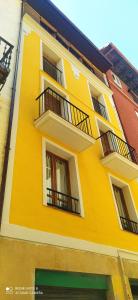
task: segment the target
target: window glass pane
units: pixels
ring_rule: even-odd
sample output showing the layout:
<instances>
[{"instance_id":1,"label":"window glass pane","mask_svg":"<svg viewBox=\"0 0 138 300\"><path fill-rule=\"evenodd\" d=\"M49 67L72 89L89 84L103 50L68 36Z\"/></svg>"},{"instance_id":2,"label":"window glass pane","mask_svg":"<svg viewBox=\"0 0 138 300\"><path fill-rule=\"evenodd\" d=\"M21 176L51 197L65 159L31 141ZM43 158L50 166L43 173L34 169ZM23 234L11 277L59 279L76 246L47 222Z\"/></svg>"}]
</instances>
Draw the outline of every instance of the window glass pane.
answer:
<instances>
[{"instance_id":1,"label":"window glass pane","mask_svg":"<svg viewBox=\"0 0 138 300\"><path fill-rule=\"evenodd\" d=\"M56 175L57 187L57 191L67 194L68 193L67 184L67 180L66 167L66 163L64 161L57 159L56 162Z\"/></svg>"},{"instance_id":2,"label":"window glass pane","mask_svg":"<svg viewBox=\"0 0 138 300\"><path fill-rule=\"evenodd\" d=\"M114 186L113 189L114 189L114 193L118 208L119 212L119 215L122 217L127 218L127 216L124 205L123 206L121 191L119 188Z\"/></svg>"},{"instance_id":3,"label":"window glass pane","mask_svg":"<svg viewBox=\"0 0 138 300\"><path fill-rule=\"evenodd\" d=\"M47 153L46 158L46 182L47 188L52 188L52 173L51 162L51 158Z\"/></svg>"}]
</instances>

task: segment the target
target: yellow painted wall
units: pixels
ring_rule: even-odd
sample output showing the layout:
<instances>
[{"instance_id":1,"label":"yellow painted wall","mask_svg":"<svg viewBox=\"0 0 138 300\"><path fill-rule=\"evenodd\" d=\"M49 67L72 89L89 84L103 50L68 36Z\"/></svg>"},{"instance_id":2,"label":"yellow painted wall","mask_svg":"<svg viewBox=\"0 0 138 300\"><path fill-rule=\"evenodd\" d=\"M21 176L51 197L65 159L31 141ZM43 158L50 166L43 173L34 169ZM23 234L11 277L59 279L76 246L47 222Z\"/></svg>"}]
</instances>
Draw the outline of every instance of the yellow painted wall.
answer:
<instances>
[{"instance_id":1,"label":"yellow painted wall","mask_svg":"<svg viewBox=\"0 0 138 300\"><path fill-rule=\"evenodd\" d=\"M10 213L10 223L34 229L62 235L86 240L98 243L110 245L134 251L138 251L138 240L136 235L121 230L119 225L108 177L109 170L102 166L100 159L101 157L101 151L100 140L88 149L77 155L85 216L81 217L56 209L49 207L43 205L43 195L42 185L43 181L42 172L42 138L44 135L35 128L33 122L37 112L38 105L34 99L41 93L41 76L50 77L40 70L40 38L37 26L37 31L32 31L24 36L22 69L21 80L21 86L19 102L19 111L14 164ZM66 92L69 97L70 101L85 112L89 114L94 138L98 136L95 118L96 115L102 120L102 118L92 110L90 96L88 90L87 78L80 73L79 79L75 79L70 62L64 58L64 67L67 87ZM110 125L114 130L117 135L122 136L117 118L108 96L105 95L106 101L110 115L111 120L111 124L107 121L104 122ZM132 194L135 198L135 205L138 210L138 184L134 182L130 182ZM51 82L58 87L60 85L50 78ZM66 149L70 150L64 143L64 139L62 145ZM54 40L48 34L48 38ZM63 49L60 43L58 47ZM54 42L56 47L57 41ZM63 90L65 88L59 87ZM61 145L58 141L57 144Z\"/></svg>"}]
</instances>

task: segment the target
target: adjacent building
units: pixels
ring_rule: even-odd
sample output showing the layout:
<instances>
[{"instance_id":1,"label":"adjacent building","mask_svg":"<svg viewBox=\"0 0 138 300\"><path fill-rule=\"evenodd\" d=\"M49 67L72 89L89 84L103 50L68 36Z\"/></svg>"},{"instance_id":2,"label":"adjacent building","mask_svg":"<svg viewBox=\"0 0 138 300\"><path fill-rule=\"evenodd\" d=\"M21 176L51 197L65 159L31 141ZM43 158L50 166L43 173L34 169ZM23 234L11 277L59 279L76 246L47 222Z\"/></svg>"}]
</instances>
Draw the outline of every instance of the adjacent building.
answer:
<instances>
[{"instance_id":1,"label":"adjacent building","mask_svg":"<svg viewBox=\"0 0 138 300\"><path fill-rule=\"evenodd\" d=\"M112 64L112 70L108 70L107 75L107 80L108 78L109 85L113 92L113 97L118 114L124 131L127 142L133 146L138 152L138 72L117 48L111 43L108 46L104 47L101 51L105 56Z\"/></svg>"},{"instance_id":2,"label":"adjacent building","mask_svg":"<svg viewBox=\"0 0 138 300\"><path fill-rule=\"evenodd\" d=\"M9 150L9 145L7 142L7 136L9 135L11 124L10 119L9 121L10 110L12 110L12 102L15 91L15 69L17 54L18 54L17 47L19 33L19 29L21 10L21 0L6 1L2 0L0 2L0 199L2 199L3 189L3 183L6 178L6 172L3 172L3 168L4 170L6 165L6 160L4 159L5 155ZM0 200L0 208L1 206L0 212L2 209L2 200Z\"/></svg>"},{"instance_id":3,"label":"adjacent building","mask_svg":"<svg viewBox=\"0 0 138 300\"><path fill-rule=\"evenodd\" d=\"M138 188L136 180L138 176L138 164L136 150L124 140L124 134L117 114L112 96L113 92L108 86L105 74L111 69L112 65L87 37L49 1L35 1L27 0L23 6L23 13L21 21L21 37L18 44L20 51L11 132L10 141L10 149L7 172L7 178L4 184L4 191L1 225L0 250L2 259L0 279L3 299L11 299L16 294L19 299L27 300L56 299L70 299L125 300L137 299L138 291Z\"/></svg>"}]
</instances>

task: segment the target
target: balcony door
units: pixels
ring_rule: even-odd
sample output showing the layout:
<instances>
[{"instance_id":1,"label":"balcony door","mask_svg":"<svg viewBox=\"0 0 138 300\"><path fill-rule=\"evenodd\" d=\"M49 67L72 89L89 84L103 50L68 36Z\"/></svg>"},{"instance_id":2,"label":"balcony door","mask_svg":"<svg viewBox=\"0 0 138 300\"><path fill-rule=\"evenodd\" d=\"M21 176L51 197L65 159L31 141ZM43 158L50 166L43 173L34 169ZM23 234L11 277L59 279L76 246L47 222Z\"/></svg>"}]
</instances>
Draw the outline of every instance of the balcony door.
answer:
<instances>
[{"instance_id":1,"label":"balcony door","mask_svg":"<svg viewBox=\"0 0 138 300\"><path fill-rule=\"evenodd\" d=\"M111 153L112 152L111 148L111 144L108 137L108 134L104 132L101 130L100 129L101 140L103 148L103 151L105 156Z\"/></svg>"},{"instance_id":2,"label":"balcony door","mask_svg":"<svg viewBox=\"0 0 138 300\"><path fill-rule=\"evenodd\" d=\"M65 160L61 158L50 152L46 152L46 184L48 192L48 204L55 205L62 207L66 207L66 205L69 209L69 202L67 199L67 195L70 195L70 189L69 170L68 161Z\"/></svg>"},{"instance_id":3,"label":"balcony door","mask_svg":"<svg viewBox=\"0 0 138 300\"><path fill-rule=\"evenodd\" d=\"M129 215L128 210L126 204L126 203L122 189L115 185L113 185L114 196L115 196L116 201L120 217L122 217L126 219L129 219Z\"/></svg>"},{"instance_id":4,"label":"balcony door","mask_svg":"<svg viewBox=\"0 0 138 300\"><path fill-rule=\"evenodd\" d=\"M58 115L62 116L60 115L62 115L61 110L61 101L59 97L57 97L57 95L51 90L48 89L44 95L45 95L44 103L45 109L45 111L50 110L57 114Z\"/></svg>"}]
</instances>

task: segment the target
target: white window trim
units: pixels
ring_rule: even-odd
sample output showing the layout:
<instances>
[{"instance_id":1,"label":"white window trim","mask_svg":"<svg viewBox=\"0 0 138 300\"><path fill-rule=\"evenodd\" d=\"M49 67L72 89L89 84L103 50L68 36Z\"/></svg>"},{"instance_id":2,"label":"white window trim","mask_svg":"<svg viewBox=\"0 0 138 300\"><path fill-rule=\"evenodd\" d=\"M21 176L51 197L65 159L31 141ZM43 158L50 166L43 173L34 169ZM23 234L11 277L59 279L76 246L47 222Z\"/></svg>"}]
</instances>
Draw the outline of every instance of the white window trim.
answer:
<instances>
[{"instance_id":1,"label":"white window trim","mask_svg":"<svg viewBox=\"0 0 138 300\"><path fill-rule=\"evenodd\" d=\"M83 217L84 217L84 209L82 195L80 180L78 165L77 156L73 153L53 142L48 139L43 137L42 140L42 167L43 185L43 205L47 206L46 186L46 154L47 144L50 144L56 148L60 151L64 152L65 153L74 158L75 165L77 177L78 189L79 198L80 212L80 216Z\"/></svg>"},{"instance_id":2,"label":"white window trim","mask_svg":"<svg viewBox=\"0 0 138 300\"><path fill-rule=\"evenodd\" d=\"M62 84L61 84L58 82L56 83L62 86L63 88L67 89L67 85L65 75L64 61L62 57L59 56L61 55L59 55L50 48L48 46L48 48L58 56L60 61L61 61L62 75ZM45 44L41 39L40 41L40 70L43 71L44 71L43 68L43 44Z\"/></svg>"},{"instance_id":3,"label":"white window trim","mask_svg":"<svg viewBox=\"0 0 138 300\"><path fill-rule=\"evenodd\" d=\"M112 76L113 80L118 87L122 88L122 86L121 82L119 78L116 74L112 72Z\"/></svg>"},{"instance_id":4,"label":"white window trim","mask_svg":"<svg viewBox=\"0 0 138 300\"><path fill-rule=\"evenodd\" d=\"M107 122L111 122L110 115L108 109L108 107L106 103L104 94L100 93L100 96L104 97L103 98L104 104L106 111L108 120L107 118L107 120L105 119ZM92 108L95 113L96 113L95 109L94 108L92 97L90 88L90 84L92 87L92 85L87 79L88 90L90 98Z\"/></svg>"},{"instance_id":5,"label":"white window trim","mask_svg":"<svg viewBox=\"0 0 138 300\"><path fill-rule=\"evenodd\" d=\"M138 119L138 111L135 111L136 116Z\"/></svg>"},{"instance_id":6,"label":"white window trim","mask_svg":"<svg viewBox=\"0 0 138 300\"><path fill-rule=\"evenodd\" d=\"M136 215L138 221L138 212L137 212L133 196L132 195L132 194L129 184L121 179L111 174L108 174L110 187L111 189L112 195L112 199L113 197L116 212L118 220L119 225L121 230L124 231L123 227L122 226L119 213L116 200L115 197L113 187L113 179L117 180L119 182L123 185L122 187L123 189L123 186L128 187L128 188L130 195L134 211L134 212Z\"/></svg>"}]
</instances>

